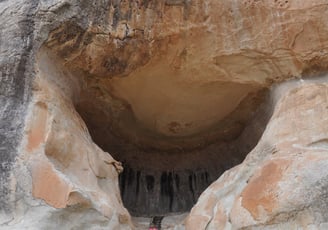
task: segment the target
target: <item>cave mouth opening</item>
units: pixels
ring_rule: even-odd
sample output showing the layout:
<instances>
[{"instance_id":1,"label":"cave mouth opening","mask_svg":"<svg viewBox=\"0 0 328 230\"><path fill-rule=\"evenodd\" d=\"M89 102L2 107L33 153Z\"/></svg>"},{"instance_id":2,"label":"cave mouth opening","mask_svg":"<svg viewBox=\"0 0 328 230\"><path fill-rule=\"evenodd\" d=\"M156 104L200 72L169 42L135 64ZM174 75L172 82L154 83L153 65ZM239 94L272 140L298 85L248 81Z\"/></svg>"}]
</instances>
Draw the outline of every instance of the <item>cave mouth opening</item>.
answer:
<instances>
[{"instance_id":1,"label":"cave mouth opening","mask_svg":"<svg viewBox=\"0 0 328 230\"><path fill-rule=\"evenodd\" d=\"M150 107L143 107L146 101L135 101L137 94L132 97L126 96L136 88L134 84L122 87L120 97L112 91L116 86L118 79L114 77L110 80L101 81L97 78L77 69L72 69L50 50L44 48L40 54L40 65L46 66L44 72L61 72L48 80L55 81L64 94L72 101L76 111L85 123L94 142L116 160L122 162L124 170L119 176L119 186L122 200L124 205L134 217L166 216L189 212L203 191L224 172L242 162L246 156L257 143L263 132L271 114L270 95L266 89L254 90L246 94L230 112L223 117L215 117L208 123L208 114L220 114L226 100L221 100L221 96L229 96L230 90L235 91L234 84L223 84L226 89L227 94L220 94L223 85L206 85L187 91L183 88L172 89L176 83L166 85L163 91L159 91L157 87L142 87L148 81L147 77L141 81L141 91L140 95L149 98ZM153 123L146 120L157 117ZM168 104L172 104L175 109L170 110ZM179 96L184 96L185 100L179 101ZM205 110L200 112L198 107ZM50 62L57 62L53 66ZM172 93L177 95L172 98ZM219 100L215 97L219 94ZM187 119L193 119L193 123Z\"/></svg>"},{"instance_id":2,"label":"cave mouth opening","mask_svg":"<svg viewBox=\"0 0 328 230\"><path fill-rule=\"evenodd\" d=\"M142 87L149 79L143 79L140 84L141 95L148 99L150 106L142 107L147 101L141 100L136 102L137 95L129 96L130 92L135 89L135 84L123 86L120 97L112 90L118 85L116 77L102 81L97 78L77 69L72 69L50 50L44 48L40 53L40 65L44 66L43 73L57 72L57 75L48 74L53 77L47 80L54 81L59 88L73 103L75 109L86 125L93 141L101 148L123 164L124 170L119 176L119 184L121 196L124 205L132 215L138 217L165 216L189 212L203 191L224 172L242 162L246 156L257 143L263 132L271 114L270 94L267 89L254 90L246 94L230 112L223 117L215 117L208 123L208 114L214 115L221 114L221 110L225 105L220 97L230 95L230 90L235 91L235 85L222 83L226 90L227 94L220 95L222 87L221 83L217 85L196 86L190 91L180 88L172 89L176 83L166 85L163 91L159 91L156 86ZM147 119L158 118L152 123ZM184 96L185 100L180 101L179 96ZM168 103L175 108L170 110ZM130 79L141 80L134 76ZM199 111L198 107L208 112ZM219 94L219 100L215 97Z\"/></svg>"},{"instance_id":3,"label":"cave mouth opening","mask_svg":"<svg viewBox=\"0 0 328 230\"><path fill-rule=\"evenodd\" d=\"M196 80L192 77L194 64L186 64L186 68L176 69L168 58L159 58L145 55L153 52L142 38L119 41L109 37L104 38L67 23L51 33L41 52L49 52L50 62L58 62L58 69L45 71L62 72L51 80L59 82L58 75L62 76L60 88L72 101L78 114L84 121L94 142L105 151L123 164L124 169L119 178L119 185L123 204L133 216L160 216L188 212L196 202L202 192L225 171L242 162L246 156L257 143L263 132L271 114L270 95L263 85L246 80L242 82L214 78L204 71ZM162 39L158 41L158 46L166 47L168 40ZM171 51L175 53L179 47L172 47ZM136 46L142 50L138 53L134 51ZM163 56L173 58L167 52ZM113 46L119 42L119 48Z\"/></svg>"},{"instance_id":4,"label":"cave mouth opening","mask_svg":"<svg viewBox=\"0 0 328 230\"><path fill-rule=\"evenodd\" d=\"M270 97L266 89L247 96L232 113L221 122L197 134L188 136L167 136L156 133L139 124L131 107L119 99L111 97L112 103L116 105L121 102L119 112L112 107L108 107L108 113L104 113L103 103L91 103L89 99L80 100L75 105L78 112L86 124L95 143L123 164L124 171L119 175L119 185L123 204L134 217L145 217L174 215L190 211L203 191L223 173L227 170L242 162L247 155L257 143L263 132L271 114L269 103ZM95 98L83 93L79 96L83 98ZM229 130L226 136L221 130Z\"/></svg>"}]
</instances>

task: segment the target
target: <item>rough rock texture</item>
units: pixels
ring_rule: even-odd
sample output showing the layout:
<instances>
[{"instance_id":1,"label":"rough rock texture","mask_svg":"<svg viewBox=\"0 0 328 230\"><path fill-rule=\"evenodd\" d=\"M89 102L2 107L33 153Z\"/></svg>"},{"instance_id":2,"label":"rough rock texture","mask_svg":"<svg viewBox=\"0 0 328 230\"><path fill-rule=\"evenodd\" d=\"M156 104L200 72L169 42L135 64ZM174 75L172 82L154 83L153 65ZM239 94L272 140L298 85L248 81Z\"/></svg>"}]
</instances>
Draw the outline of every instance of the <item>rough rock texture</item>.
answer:
<instances>
[{"instance_id":1,"label":"rough rock texture","mask_svg":"<svg viewBox=\"0 0 328 230\"><path fill-rule=\"evenodd\" d=\"M211 178L215 178L223 172L221 164L232 165L227 159L234 154L239 156L233 164L240 163L249 149L237 151L227 143L236 139L251 120L255 110L264 101L260 91L274 82L326 69L326 26L322 17L326 9L322 2L314 2L306 4L294 2L250 1L176 1L144 1L138 2L120 1L107 6L108 13L98 15L97 22L85 27L79 22L72 20L58 27L50 33L45 46L61 59L64 65L80 79L81 91L74 104L86 123L95 142L125 164L128 169L122 177L121 186L125 203L134 214L138 208L142 214L172 211L186 211L190 206L190 202L196 199L189 178L195 175L192 171L209 174ZM177 186L171 185L170 175L180 177L184 188L189 191L182 204L176 203L172 196L180 197ZM205 167L197 164L199 155L208 160L214 155L220 163L210 160ZM196 163L181 170L176 167L184 164L186 158ZM198 182L201 192L213 179ZM214 142L219 143L215 151L204 149ZM147 178L154 178L154 186L147 182ZM163 193L165 202L173 204L161 205ZM140 203L145 204L144 210L139 209ZM162 157L175 152L175 156ZM128 173L132 179L125 179ZM155 190L153 196L148 190ZM232 143L239 147L241 143ZM255 143L249 143L252 148ZM161 169L164 164L167 169Z\"/></svg>"},{"instance_id":2,"label":"rough rock texture","mask_svg":"<svg viewBox=\"0 0 328 230\"><path fill-rule=\"evenodd\" d=\"M328 90L327 77L323 77L322 83L302 83L293 87L287 84L287 93L284 89L285 94L276 106L274 113L261 139L257 145L248 155L243 163L226 172L203 193L185 222L185 229L326 229L328 225L328 217L325 211L327 207L327 167L328 163L327 148L327 141L328 135L326 123L328 103Z\"/></svg>"},{"instance_id":3,"label":"rough rock texture","mask_svg":"<svg viewBox=\"0 0 328 230\"><path fill-rule=\"evenodd\" d=\"M14 162L17 155L17 149L23 135L24 120L28 104L31 94L31 76L30 74L34 61L33 55L31 55L31 51L34 41L33 30L34 20L32 16L35 13L38 2L23 3L23 1L0 1L0 19L1 23L0 28L0 95L0 176L0 214L1 212L0 222L6 221L6 214L11 212L15 202L16 198L11 195L15 193L12 187L12 183L9 178L12 175ZM16 15L16 17L10 17L10 15Z\"/></svg>"},{"instance_id":4,"label":"rough rock texture","mask_svg":"<svg viewBox=\"0 0 328 230\"><path fill-rule=\"evenodd\" d=\"M284 96L274 109L268 97L268 88L275 82L282 84L288 79L326 72L328 63L328 0L301 1L297 0L231 0L227 1L205 0L145 0L137 1L115 0L92 1L84 0L0 0L0 227L4 229L56 229L59 224L62 229L116 229L132 228L130 216L121 201L118 184L118 175L122 168L117 160L122 161L127 170L120 177L123 200L132 213L151 215L162 209L163 213L185 211L191 207L205 187L227 169L241 162L257 142L273 109L274 114L262 138L243 163L225 174L205 191L185 222L185 228L205 229L254 227L287 228L294 226L325 227L326 217L325 189L326 184L324 171L326 147L325 112L326 83L315 83L290 91L286 90L278 91Z\"/></svg>"},{"instance_id":5,"label":"rough rock texture","mask_svg":"<svg viewBox=\"0 0 328 230\"><path fill-rule=\"evenodd\" d=\"M233 140L239 135L249 118L248 115L259 103L258 99L241 112L240 102L252 100L246 96L268 86L272 82L327 69L327 24L324 16L327 9L323 1L311 1L305 4L297 1L195 1L149 1L112 3L105 15L99 15L96 22L84 29L78 22L70 21L52 31L46 45L65 61L65 65L79 73L84 90L76 104L78 110L87 123L96 142L104 148L110 148L114 145L106 137L115 135L141 146L170 149L179 147L190 148L216 140Z\"/></svg>"},{"instance_id":6,"label":"rough rock texture","mask_svg":"<svg viewBox=\"0 0 328 230\"><path fill-rule=\"evenodd\" d=\"M1 229L55 229L59 227L65 229L74 229L78 228L87 229L132 229L129 212L122 205L118 185L118 174L122 169L121 164L115 160L93 143L84 123L76 112L71 102L74 90L67 85L71 80L68 73L63 74L64 69L57 69L56 62L52 57L51 66L46 52L39 52L39 63L37 55L42 40L47 37L47 30L81 10L76 4L71 15L64 16L53 22L51 10L42 11L43 7L47 7L46 2L30 1L0 1L0 16L1 25L0 48L1 112L0 185L0 223Z\"/></svg>"},{"instance_id":7,"label":"rough rock texture","mask_svg":"<svg viewBox=\"0 0 328 230\"><path fill-rule=\"evenodd\" d=\"M84 123L71 104L71 95L65 92L73 92L69 85L73 85L66 70L57 68L55 57L49 56L45 50L37 56L33 89L33 95L27 115L23 141L20 148L21 154L17 157L13 175L11 189L17 192L15 205L16 211L11 220L7 221L8 229L39 229L56 228L58 221L64 229L82 228L87 229L128 229L132 228L129 213L123 206L120 196L118 184L118 175L122 170L121 164L113 159L109 154L102 151L92 140ZM6 230L6 224L1 227Z\"/></svg>"}]
</instances>

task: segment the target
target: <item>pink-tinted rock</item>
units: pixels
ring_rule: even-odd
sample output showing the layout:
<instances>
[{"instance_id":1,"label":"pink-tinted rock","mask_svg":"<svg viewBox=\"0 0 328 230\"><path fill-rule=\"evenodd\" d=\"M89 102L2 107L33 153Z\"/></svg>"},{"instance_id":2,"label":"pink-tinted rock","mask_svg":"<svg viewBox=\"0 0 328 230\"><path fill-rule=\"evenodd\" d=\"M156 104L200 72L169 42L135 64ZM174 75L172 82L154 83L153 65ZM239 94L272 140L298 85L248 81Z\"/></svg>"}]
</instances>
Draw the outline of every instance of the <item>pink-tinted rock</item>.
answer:
<instances>
[{"instance_id":1,"label":"pink-tinted rock","mask_svg":"<svg viewBox=\"0 0 328 230\"><path fill-rule=\"evenodd\" d=\"M278 101L273 115L259 143L240 166L225 173L232 173L234 178L227 179L225 174L204 192L186 220L186 226L193 222L202 221L204 217L199 214L203 212L208 220L206 225L210 229L217 229L218 223L232 229L249 228L276 228L281 225L284 229L296 227L304 229L310 227L321 228L325 222L325 214L321 211L325 206L325 192L323 188L327 185L325 169L328 165L327 148L327 130L326 121L328 100L327 96L328 88L327 83L305 83L290 89L286 95ZM211 200L213 196L218 197L211 207L205 207L201 204ZM218 214L223 220L216 223L214 219ZM204 213L213 213L209 219ZM323 119L314 120L318 116ZM213 189L218 186L222 188ZM223 218L228 215L228 219Z\"/></svg>"},{"instance_id":2,"label":"pink-tinted rock","mask_svg":"<svg viewBox=\"0 0 328 230\"><path fill-rule=\"evenodd\" d=\"M67 229L133 229L130 216L121 199L117 176L124 169L118 159L131 164L131 175L139 175L142 179L128 181L125 196L132 208L140 209L144 203L143 213L168 212L187 210L212 179L228 168L240 162L251 148L244 162L226 172L205 190L181 228L192 229L258 229L327 228L327 145L327 80L325 76L310 80L285 82L293 78L309 78L316 74L324 74L328 68L328 0L238 0L220 1L214 0L70 1L66 0L30 1L0 1L0 170L0 229L52 229L56 228ZM265 122L272 109L274 114L266 127ZM264 128L264 132L257 145L253 148ZM154 196L145 196L154 190ZM207 172L197 174L197 170ZM201 178L196 184L197 175Z\"/></svg>"}]
</instances>

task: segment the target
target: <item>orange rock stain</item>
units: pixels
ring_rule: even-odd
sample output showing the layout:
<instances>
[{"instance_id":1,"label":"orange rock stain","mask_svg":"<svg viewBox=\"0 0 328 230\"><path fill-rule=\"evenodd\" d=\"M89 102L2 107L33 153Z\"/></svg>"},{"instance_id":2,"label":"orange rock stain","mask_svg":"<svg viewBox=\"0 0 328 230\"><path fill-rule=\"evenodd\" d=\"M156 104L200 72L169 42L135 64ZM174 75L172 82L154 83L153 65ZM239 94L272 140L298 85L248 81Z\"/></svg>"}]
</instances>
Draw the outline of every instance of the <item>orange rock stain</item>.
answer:
<instances>
[{"instance_id":1,"label":"orange rock stain","mask_svg":"<svg viewBox=\"0 0 328 230\"><path fill-rule=\"evenodd\" d=\"M46 162L41 162L38 164L34 164L32 169L33 189L32 193L35 198L43 199L46 203L56 208L65 208L67 204L68 199L71 189L69 185L61 178L59 176L53 168Z\"/></svg>"},{"instance_id":2,"label":"orange rock stain","mask_svg":"<svg viewBox=\"0 0 328 230\"><path fill-rule=\"evenodd\" d=\"M262 168L260 172L255 174L251 179L249 183L241 194L242 198L242 206L250 212L254 219L258 219L260 214L260 207L262 207L267 213L271 213L276 205L277 193L277 184L281 179L283 175L285 169L289 162L286 160L273 160Z\"/></svg>"}]
</instances>

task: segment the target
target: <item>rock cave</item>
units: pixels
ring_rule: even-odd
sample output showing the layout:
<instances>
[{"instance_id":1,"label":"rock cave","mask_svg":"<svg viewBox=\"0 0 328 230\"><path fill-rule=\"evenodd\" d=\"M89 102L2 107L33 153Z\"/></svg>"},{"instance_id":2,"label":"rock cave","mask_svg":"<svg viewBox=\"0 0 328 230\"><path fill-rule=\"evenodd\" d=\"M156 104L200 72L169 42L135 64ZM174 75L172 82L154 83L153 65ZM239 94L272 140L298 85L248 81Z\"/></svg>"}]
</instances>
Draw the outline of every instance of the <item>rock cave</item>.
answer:
<instances>
[{"instance_id":1,"label":"rock cave","mask_svg":"<svg viewBox=\"0 0 328 230\"><path fill-rule=\"evenodd\" d=\"M82 59L90 60L89 56L78 50L68 52L66 48L58 48L57 44L68 43L78 38L72 38L66 28L71 29L77 27L70 23L54 31L38 54L41 81L55 83L64 94L69 95L75 110L84 122L94 142L106 152L124 165L119 177L120 192L124 205L132 215L149 217L159 215L171 215L184 213L190 211L202 192L224 172L243 161L247 154L257 143L267 123L272 111L271 99L267 88L252 84L245 84L220 81L211 83L205 80L203 84L191 82L184 82L184 71L169 71L169 66L161 58L155 63L148 64L138 69L122 74L117 73L118 57L109 57L93 52L94 64L91 60L87 68L79 66ZM91 47L98 45L89 35L85 35L78 42ZM82 56L69 61L75 53ZM82 50L87 48L82 44Z\"/></svg>"},{"instance_id":2,"label":"rock cave","mask_svg":"<svg viewBox=\"0 0 328 230\"><path fill-rule=\"evenodd\" d=\"M0 228L5 230L38 229L123 229L147 229L151 222L162 223L163 229L185 230L250 229L327 229L328 141L327 119L328 115L328 2L324 0L299 1L295 0L230 0L226 1L206 0L140 0L136 1L116 0L89 1L85 0L0 0Z\"/></svg>"}]
</instances>

